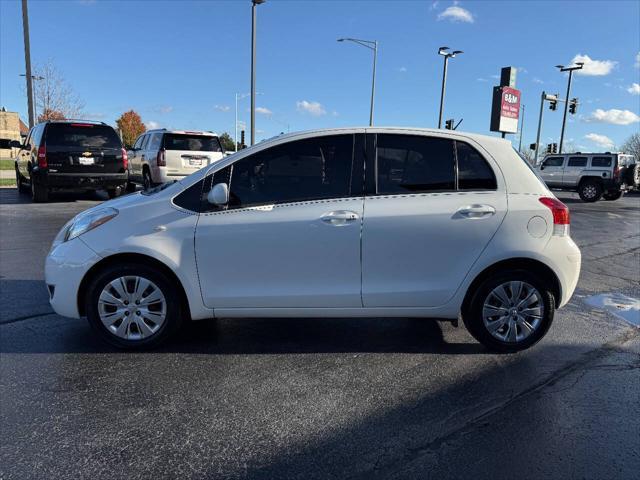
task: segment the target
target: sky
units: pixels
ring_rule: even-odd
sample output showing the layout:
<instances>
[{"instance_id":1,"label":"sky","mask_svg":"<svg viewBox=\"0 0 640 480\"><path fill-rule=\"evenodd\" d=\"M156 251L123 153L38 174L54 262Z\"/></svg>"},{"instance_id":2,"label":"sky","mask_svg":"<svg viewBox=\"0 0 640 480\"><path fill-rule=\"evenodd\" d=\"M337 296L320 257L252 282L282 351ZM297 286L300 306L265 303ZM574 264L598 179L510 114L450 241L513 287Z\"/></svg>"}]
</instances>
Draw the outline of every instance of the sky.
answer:
<instances>
[{"instance_id":1,"label":"sky","mask_svg":"<svg viewBox=\"0 0 640 480\"><path fill-rule=\"evenodd\" d=\"M636 1L348 1L296 1L268 0L257 8L257 141L283 132L342 126L368 125L373 52L355 44L335 41L342 36L379 41L374 124L380 126L437 127L443 61L436 51L443 45L465 52L450 60L444 117L463 121L458 130L495 135L489 131L492 89L503 66L518 67L516 87L521 90L525 108L523 146L535 142L541 92L565 94L567 78L553 66L584 60L585 68L574 77L571 96L579 98L578 114L569 117L565 139L581 152L611 150L640 129L640 2ZM111 0L29 1L32 63L36 66L51 61L84 104L84 116L113 124L121 113L134 108L149 128L198 129L234 133L235 95L250 92L251 1L247 0L223 1L117 1ZM20 1L0 0L0 105L27 118L24 58ZM563 108L554 112L545 107L541 143L559 142ZM249 97L239 100L238 115L241 125L249 121ZM519 136L507 135L517 148Z\"/></svg>"}]
</instances>

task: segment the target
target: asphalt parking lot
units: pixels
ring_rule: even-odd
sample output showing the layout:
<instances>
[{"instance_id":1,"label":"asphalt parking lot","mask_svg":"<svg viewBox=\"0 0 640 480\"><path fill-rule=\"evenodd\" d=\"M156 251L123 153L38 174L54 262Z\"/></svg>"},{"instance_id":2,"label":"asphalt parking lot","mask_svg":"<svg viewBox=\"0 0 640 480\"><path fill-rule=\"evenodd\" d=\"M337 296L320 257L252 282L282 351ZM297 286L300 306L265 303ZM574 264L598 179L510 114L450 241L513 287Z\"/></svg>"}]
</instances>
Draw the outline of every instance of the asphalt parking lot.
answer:
<instances>
[{"instance_id":1,"label":"asphalt parking lot","mask_svg":"<svg viewBox=\"0 0 640 480\"><path fill-rule=\"evenodd\" d=\"M514 355L489 354L460 327L413 319L313 319L221 320L190 325L176 340L151 353L122 353L100 343L84 321L62 318L51 312L43 279L43 260L58 229L74 214L105 199L99 196L60 196L48 204L33 204L13 189L0 189L0 375L1 413L0 478L438 478L559 478L636 479L640 466L640 330L610 310L589 306L593 295L607 293L640 299L640 195L629 195L616 202L581 203L575 194L557 193L572 210L572 235L583 251L583 268L577 291L570 304L559 312L549 333L535 348Z\"/></svg>"}]
</instances>

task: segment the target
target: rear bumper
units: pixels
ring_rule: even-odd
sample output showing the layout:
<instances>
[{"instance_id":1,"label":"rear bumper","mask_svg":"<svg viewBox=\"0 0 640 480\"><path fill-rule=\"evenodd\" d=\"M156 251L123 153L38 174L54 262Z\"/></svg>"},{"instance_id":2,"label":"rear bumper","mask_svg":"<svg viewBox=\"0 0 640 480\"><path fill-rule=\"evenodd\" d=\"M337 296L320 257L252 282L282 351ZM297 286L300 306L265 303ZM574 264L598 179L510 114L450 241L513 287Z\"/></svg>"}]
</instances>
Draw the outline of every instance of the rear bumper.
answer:
<instances>
[{"instance_id":1,"label":"rear bumper","mask_svg":"<svg viewBox=\"0 0 640 480\"><path fill-rule=\"evenodd\" d=\"M37 172L34 170L33 174L34 180L38 183L53 189L68 190L98 189L100 188L109 189L124 185L128 178L127 173L103 174L73 173L61 173Z\"/></svg>"},{"instance_id":2,"label":"rear bumper","mask_svg":"<svg viewBox=\"0 0 640 480\"><path fill-rule=\"evenodd\" d=\"M567 304L573 295L579 279L581 267L581 253L579 248L571 238L570 236L552 236L543 253L547 257L548 263L556 274L560 283L561 291L561 297L558 302L558 308Z\"/></svg>"}]
</instances>

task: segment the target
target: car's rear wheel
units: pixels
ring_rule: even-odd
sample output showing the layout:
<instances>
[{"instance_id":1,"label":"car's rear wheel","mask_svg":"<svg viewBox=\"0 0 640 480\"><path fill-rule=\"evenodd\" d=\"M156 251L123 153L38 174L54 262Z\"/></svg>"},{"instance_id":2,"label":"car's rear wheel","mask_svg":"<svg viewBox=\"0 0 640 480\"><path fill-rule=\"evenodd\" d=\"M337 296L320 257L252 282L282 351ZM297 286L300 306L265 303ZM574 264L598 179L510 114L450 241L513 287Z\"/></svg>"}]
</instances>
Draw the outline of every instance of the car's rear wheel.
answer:
<instances>
[{"instance_id":1,"label":"car's rear wheel","mask_svg":"<svg viewBox=\"0 0 640 480\"><path fill-rule=\"evenodd\" d=\"M182 322L182 313L180 297L175 284L162 272L152 267L142 264L113 265L99 273L91 282L87 290L85 311L90 324L105 341L120 348L131 349L156 346L174 333Z\"/></svg>"},{"instance_id":2,"label":"car's rear wheel","mask_svg":"<svg viewBox=\"0 0 640 480\"><path fill-rule=\"evenodd\" d=\"M107 194L110 199L111 199L115 198L119 196L122 190L121 187L116 187L118 188L108 189L107 190Z\"/></svg>"},{"instance_id":3,"label":"car's rear wheel","mask_svg":"<svg viewBox=\"0 0 640 480\"><path fill-rule=\"evenodd\" d=\"M603 191L602 185L595 181L584 181L580 186L578 190L579 195L581 199L585 202L596 202L601 198Z\"/></svg>"},{"instance_id":4,"label":"car's rear wheel","mask_svg":"<svg viewBox=\"0 0 640 480\"><path fill-rule=\"evenodd\" d=\"M15 168L16 178L16 183L17 189L19 193L27 193L28 189L25 187L24 180L25 180L21 174L20 175L19 171L17 167Z\"/></svg>"},{"instance_id":5,"label":"car's rear wheel","mask_svg":"<svg viewBox=\"0 0 640 480\"><path fill-rule=\"evenodd\" d=\"M35 181L35 180L32 176L30 184L32 200L35 202L40 203L47 202L49 198L49 192L47 187Z\"/></svg>"},{"instance_id":6,"label":"car's rear wheel","mask_svg":"<svg viewBox=\"0 0 640 480\"><path fill-rule=\"evenodd\" d=\"M554 297L547 284L536 276L524 270L512 270L497 275L493 275L481 283L474 293L467 307L463 313L463 320L470 333L481 343L491 350L503 352L512 352L529 348L540 340L546 333L551 325L554 315Z\"/></svg>"},{"instance_id":7,"label":"car's rear wheel","mask_svg":"<svg viewBox=\"0 0 640 480\"><path fill-rule=\"evenodd\" d=\"M143 174L143 189L146 191L152 188L153 187L153 183L149 170L145 170Z\"/></svg>"},{"instance_id":8,"label":"car's rear wheel","mask_svg":"<svg viewBox=\"0 0 640 480\"><path fill-rule=\"evenodd\" d=\"M136 188L136 184L128 181L125 188L126 192L130 193L135 192Z\"/></svg>"},{"instance_id":9,"label":"car's rear wheel","mask_svg":"<svg viewBox=\"0 0 640 480\"><path fill-rule=\"evenodd\" d=\"M613 201L617 200L621 198L623 194L623 190L619 190L617 191L607 192L603 194L603 199L609 201Z\"/></svg>"}]
</instances>

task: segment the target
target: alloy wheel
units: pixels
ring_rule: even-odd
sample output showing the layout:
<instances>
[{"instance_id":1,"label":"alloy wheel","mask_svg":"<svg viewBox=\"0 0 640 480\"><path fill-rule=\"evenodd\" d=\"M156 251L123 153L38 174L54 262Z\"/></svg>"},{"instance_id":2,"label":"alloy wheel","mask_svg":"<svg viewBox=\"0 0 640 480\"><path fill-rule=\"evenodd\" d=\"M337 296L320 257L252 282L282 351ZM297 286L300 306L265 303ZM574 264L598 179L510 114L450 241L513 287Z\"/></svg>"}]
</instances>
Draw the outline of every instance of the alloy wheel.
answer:
<instances>
[{"instance_id":1,"label":"alloy wheel","mask_svg":"<svg viewBox=\"0 0 640 480\"><path fill-rule=\"evenodd\" d=\"M530 284L522 281L509 281L499 285L489 293L483 305L483 323L489 333L495 338L503 342L516 343L524 341L540 327L544 314L544 304L540 292Z\"/></svg>"},{"instance_id":2,"label":"alloy wheel","mask_svg":"<svg viewBox=\"0 0 640 480\"><path fill-rule=\"evenodd\" d=\"M167 311L167 304L164 294L152 281L140 276L122 276L111 281L103 289L98 300L98 313L101 321L108 331L120 338L128 340L139 340L147 338L157 333L165 322Z\"/></svg>"}]
</instances>

